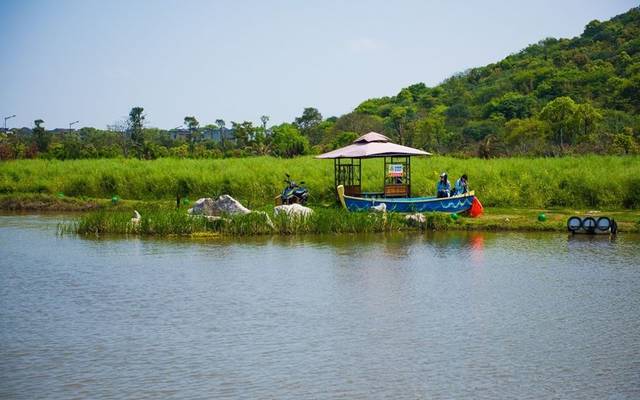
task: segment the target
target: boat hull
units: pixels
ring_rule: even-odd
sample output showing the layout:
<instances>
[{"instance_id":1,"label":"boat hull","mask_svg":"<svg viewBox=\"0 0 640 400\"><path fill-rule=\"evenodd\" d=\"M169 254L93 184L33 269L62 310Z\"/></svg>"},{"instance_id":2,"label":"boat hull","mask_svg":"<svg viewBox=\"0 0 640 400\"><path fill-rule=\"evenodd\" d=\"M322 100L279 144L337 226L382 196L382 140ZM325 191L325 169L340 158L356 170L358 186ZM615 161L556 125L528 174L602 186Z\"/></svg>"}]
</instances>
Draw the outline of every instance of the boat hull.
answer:
<instances>
[{"instance_id":1,"label":"boat hull","mask_svg":"<svg viewBox=\"0 0 640 400\"><path fill-rule=\"evenodd\" d=\"M342 197L344 206L350 211L371 211L372 207L384 204L387 211L408 213L411 212L435 212L458 213L466 211L470 209L473 203L475 197L473 193L446 198L425 197L417 198L363 198L343 195Z\"/></svg>"}]
</instances>

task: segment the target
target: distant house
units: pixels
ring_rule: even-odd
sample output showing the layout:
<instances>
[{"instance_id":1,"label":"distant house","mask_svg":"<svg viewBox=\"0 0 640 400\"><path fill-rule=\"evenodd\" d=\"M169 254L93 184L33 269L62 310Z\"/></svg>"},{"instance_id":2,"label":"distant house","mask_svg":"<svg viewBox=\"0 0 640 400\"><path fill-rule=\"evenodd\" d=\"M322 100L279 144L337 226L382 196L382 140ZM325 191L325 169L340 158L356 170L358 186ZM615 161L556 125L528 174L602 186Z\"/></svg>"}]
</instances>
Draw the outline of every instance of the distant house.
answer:
<instances>
[{"instance_id":1,"label":"distant house","mask_svg":"<svg viewBox=\"0 0 640 400\"><path fill-rule=\"evenodd\" d=\"M187 139L188 138L189 130L185 129L173 129L169 131L170 135L173 140L183 139Z\"/></svg>"},{"instance_id":2,"label":"distant house","mask_svg":"<svg viewBox=\"0 0 640 400\"><path fill-rule=\"evenodd\" d=\"M216 142L220 142L223 136L225 141L235 141L233 129L229 129L222 127L224 128L206 129L200 129L202 140L212 140ZM175 140L184 139L184 140L188 139L189 135L189 129L173 129L169 131L169 132L172 139Z\"/></svg>"},{"instance_id":3,"label":"distant house","mask_svg":"<svg viewBox=\"0 0 640 400\"><path fill-rule=\"evenodd\" d=\"M212 140L216 142L220 142L222 137L226 141L235 141L235 138L233 129L229 129L225 127L221 128L203 130L203 139L208 140Z\"/></svg>"}]
</instances>

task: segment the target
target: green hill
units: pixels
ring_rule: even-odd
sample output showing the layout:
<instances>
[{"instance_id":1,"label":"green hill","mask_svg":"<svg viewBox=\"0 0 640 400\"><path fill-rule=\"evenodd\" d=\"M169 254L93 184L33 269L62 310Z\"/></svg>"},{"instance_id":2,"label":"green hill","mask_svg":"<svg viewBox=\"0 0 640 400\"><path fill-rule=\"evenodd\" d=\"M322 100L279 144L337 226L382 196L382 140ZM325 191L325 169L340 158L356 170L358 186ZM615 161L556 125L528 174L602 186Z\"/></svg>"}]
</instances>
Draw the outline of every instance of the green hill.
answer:
<instances>
[{"instance_id":1,"label":"green hill","mask_svg":"<svg viewBox=\"0 0 640 400\"><path fill-rule=\"evenodd\" d=\"M402 89L396 96L370 99L363 102L353 112L317 126L325 131L315 136L323 138L324 147L332 147L346 142L357 133L373 130L381 130L399 142L437 152L485 156L510 155L550 155L572 153L589 153L626 154L640 152L640 8L635 8L606 22L594 20L587 24L582 35L571 39L547 38L493 64L468 70L455 75L433 88L420 83Z\"/></svg>"}]
</instances>

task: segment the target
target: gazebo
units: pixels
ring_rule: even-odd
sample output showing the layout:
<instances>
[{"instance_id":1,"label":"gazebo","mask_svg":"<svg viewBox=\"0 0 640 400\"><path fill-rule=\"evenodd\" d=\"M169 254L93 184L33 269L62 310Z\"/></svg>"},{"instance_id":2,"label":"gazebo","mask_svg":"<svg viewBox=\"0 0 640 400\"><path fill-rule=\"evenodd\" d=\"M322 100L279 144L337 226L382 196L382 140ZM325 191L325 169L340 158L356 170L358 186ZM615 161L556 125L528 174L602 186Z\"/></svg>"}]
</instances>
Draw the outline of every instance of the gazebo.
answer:
<instances>
[{"instance_id":1,"label":"gazebo","mask_svg":"<svg viewBox=\"0 0 640 400\"><path fill-rule=\"evenodd\" d=\"M334 186L343 185L345 190L345 194L349 196L380 197L411 197L411 156L424 156L432 154L418 149L392 143L388 137L375 132L370 132L361 136L350 145L316 156L319 159L334 159ZM384 192L362 192L361 179L361 160L369 158L384 158Z\"/></svg>"}]
</instances>

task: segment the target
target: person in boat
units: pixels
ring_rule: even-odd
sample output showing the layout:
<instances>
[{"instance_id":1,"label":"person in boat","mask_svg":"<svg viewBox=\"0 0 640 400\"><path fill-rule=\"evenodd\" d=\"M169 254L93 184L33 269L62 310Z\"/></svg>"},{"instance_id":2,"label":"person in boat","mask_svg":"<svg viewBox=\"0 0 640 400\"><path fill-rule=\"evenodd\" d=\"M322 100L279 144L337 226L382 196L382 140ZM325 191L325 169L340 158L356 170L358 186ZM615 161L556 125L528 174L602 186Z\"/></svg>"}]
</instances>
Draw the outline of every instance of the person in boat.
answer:
<instances>
[{"instance_id":1,"label":"person in boat","mask_svg":"<svg viewBox=\"0 0 640 400\"><path fill-rule=\"evenodd\" d=\"M437 197L440 198L450 197L451 189L451 185L448 179L446 172L444 172L440 175L440 179L437 185Z\"/></svg>"},{"instance_id":2,"label":"person in boat","mask_svg":"<svg viewBox=\"0 0 640 400\"><path fill-rule=\"evenodd\" d=\"M468 179L466 174L463 174L455 183L452 195L460 195L464 194L468 192Z\"/></svg>"}]
</instances>

